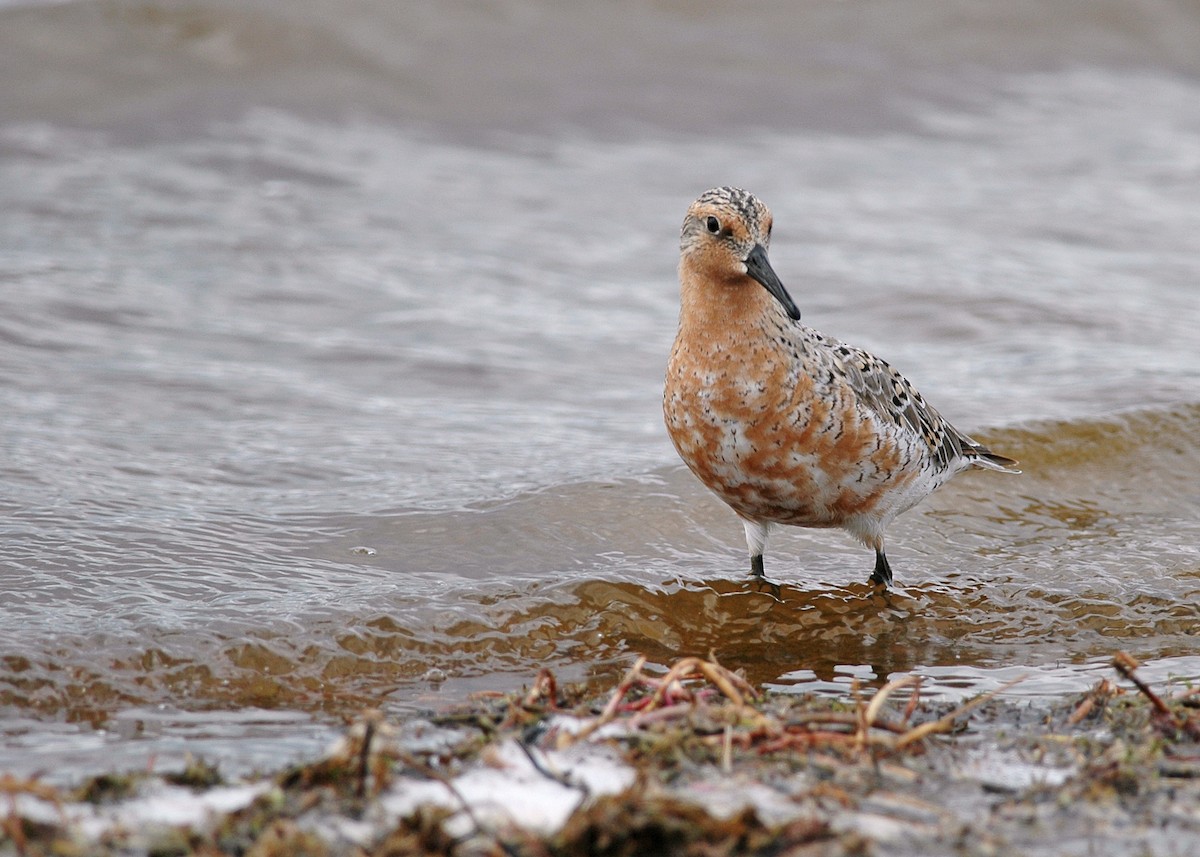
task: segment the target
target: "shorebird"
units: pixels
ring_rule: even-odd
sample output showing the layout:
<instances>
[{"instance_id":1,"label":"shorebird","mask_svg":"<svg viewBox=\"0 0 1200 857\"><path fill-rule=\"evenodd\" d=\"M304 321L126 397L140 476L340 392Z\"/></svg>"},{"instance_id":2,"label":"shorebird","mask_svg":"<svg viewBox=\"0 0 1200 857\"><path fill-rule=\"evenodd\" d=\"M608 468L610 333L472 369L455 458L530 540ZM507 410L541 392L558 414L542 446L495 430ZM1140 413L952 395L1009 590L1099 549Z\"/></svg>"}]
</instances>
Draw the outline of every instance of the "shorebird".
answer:
<instances>
[{"instance_id":1,"label":"shorebird","mask_svg":"<svg viewBox=\"0 0 1200 857\"><path fill-rule=\"evenodd\" d=\"M884 531L891 521L963 470L976 467L1015 473L1016 461L994 453L947 423L904 377L883 360L800 323L800 311L767 259L773 215L759 199L740 188L724 187L707 190L689 208L681 230L679 276L682 296L679 326L667 369L663 406L665 422L674 446L691 471L743 520L753 576L764 576L763 555L773 526L842 527L876 552L870 582L887 587L894 577L884 550Z\"/></svg>"}]
</instances>

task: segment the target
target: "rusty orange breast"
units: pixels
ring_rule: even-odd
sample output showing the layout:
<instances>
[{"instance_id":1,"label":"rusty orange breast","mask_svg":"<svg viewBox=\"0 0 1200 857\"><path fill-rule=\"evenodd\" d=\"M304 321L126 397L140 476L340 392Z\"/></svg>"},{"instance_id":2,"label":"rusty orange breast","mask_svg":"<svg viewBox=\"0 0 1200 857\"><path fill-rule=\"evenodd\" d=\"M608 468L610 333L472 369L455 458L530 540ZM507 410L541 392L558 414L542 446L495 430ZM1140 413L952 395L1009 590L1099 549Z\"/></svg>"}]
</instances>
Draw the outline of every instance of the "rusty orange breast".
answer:
<instances>
[{"instance_id":1,"label":"rusty orange breast","mask_svg":"<svg viewBox=\"0 0 1200 857\"><path fill-rule=\"evenodd\" d=\"M840 526L848 517L871 513L887 495L905 485L904 450L873 415L857 405L852 390L830 373L812 371L795 345L765 330L738 330L726 324L720 332L693 329L682 323L668 366L663 412L669 434L682 459L702 482L744 517L807 526Z\"/></svg>"}]
</instances>

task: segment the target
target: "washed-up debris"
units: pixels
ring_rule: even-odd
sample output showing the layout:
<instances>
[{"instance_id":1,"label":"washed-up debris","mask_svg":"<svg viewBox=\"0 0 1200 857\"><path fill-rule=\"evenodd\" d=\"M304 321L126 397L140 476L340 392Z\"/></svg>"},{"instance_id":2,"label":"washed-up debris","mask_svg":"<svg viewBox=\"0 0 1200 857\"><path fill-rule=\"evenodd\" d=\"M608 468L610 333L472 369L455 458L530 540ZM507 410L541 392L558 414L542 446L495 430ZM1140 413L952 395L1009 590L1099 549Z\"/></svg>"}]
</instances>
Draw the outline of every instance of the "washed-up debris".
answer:
<instances>
[{"instance_id":1,"label":"washed-up debris","mask_svg":"<svg viewBox=\"0 0 1200 857\"><path fill-rule=\"evenodd\" d=\"M1166 735L1173 737L1176 732L1181 733L1193 740L1200 741L1200 718L1182 710L1173 710L1143 681L1137 676L1136 671L1139 665L1136 660L1123 651L1114 656L1113 665L1121 675L1134 684L1153 706L1155 726Z\"/></svg>"},{"instance_id":2,"label":"washed-up debris","mask_svg":"<svg viewBox=\"0 0 1200 857\"><path fill-rule=\"evenodd\" d=\"M1133 659L1121 654L1113 667L1139 691L1134 694L1105 679L1082 697L1036 708L1000 697L1003 687L955 707L922 703L918 676L902 676L872 691L855 686L847 699L762 693L713 659L685 658L663 671L638 658L615 688L595 699L579 688L561 688L547 669L521 692L398 723L378 711L365 711L322 759L250 782L224 783L218 771L197 760L171 776L115 773L93 778L70 792L0 773L0 855L79 855L443 855L767 855L920 854L1200 853L1200 811L1200 694L1159 694L1139 679Z\"/></svg>"}]
</instances>

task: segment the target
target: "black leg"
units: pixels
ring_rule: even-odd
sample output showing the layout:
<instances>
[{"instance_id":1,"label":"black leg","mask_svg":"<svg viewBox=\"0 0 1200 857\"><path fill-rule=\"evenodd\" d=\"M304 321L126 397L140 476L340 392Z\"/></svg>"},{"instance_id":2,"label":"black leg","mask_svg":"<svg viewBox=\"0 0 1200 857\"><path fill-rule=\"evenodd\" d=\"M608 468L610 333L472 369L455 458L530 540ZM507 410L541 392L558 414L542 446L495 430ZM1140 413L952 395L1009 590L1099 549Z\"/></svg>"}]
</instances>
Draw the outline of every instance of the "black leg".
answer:
<instances>
[{"instance_id":1,"label":"black leg","mask_svg":"<svg viewBox=\"0 0 1200 857\"><path fill-rule=\"evenodd\" d=\"M779 585L770 581L765 578L763 555L758 554L751 557L751 576L758 592L762 592L766 587L777 601L781 599L781 591Z\"/></svg>"},{"instance_id":2,"label":"black leg","mask_svg":"<svg viewBox=\"0 0 1200 857\"><path fill-rule=\"evenodd\" d=\"M762 554L758 554L751 557L751 573L753 576L761 578L765 576L764 567L763 556Z\"/></svg>"},{"instance_id":3,"label":"black leg","mask_svg":"<svg viewBox=\"0 0 1200 857\"><path fill-rule=\"evenodd\" d=\"M892 571L884 553L882 550L876 550L876 562L873 573L869 579L871 583L880 584L886 587L892 583L893 577Z\"/></svg>"}]
</instances>

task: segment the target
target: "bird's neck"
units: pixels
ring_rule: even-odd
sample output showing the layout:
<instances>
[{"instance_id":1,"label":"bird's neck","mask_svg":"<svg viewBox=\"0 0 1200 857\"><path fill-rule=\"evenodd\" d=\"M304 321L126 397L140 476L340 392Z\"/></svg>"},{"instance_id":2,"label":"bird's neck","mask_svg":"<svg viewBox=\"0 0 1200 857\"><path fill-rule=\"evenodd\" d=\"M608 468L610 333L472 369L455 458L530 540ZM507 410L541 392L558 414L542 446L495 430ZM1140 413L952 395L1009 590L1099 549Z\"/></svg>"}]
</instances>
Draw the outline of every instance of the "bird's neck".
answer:
<instances>
[{"instance_id":1,"label":"bird's neck","mask_svg":"<svg viewBox=\"0 0 1200 857\"><path fill-rule=\"evenodd\" d=\"M681 299L680 327L695 327L709 332L726 331L733 335L749 326L759 326L773 313L781 312L778 302L759 284L748 276L739 275L722 279L713 278L710 273L701 271L684 259L679 268Z\"/></svg>"}]
</instances>

